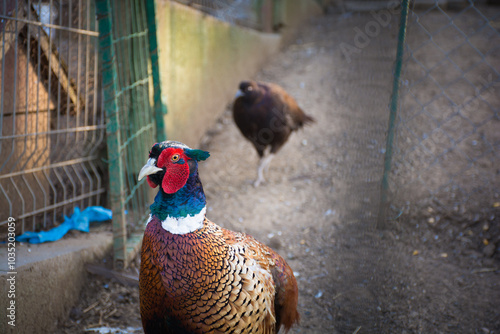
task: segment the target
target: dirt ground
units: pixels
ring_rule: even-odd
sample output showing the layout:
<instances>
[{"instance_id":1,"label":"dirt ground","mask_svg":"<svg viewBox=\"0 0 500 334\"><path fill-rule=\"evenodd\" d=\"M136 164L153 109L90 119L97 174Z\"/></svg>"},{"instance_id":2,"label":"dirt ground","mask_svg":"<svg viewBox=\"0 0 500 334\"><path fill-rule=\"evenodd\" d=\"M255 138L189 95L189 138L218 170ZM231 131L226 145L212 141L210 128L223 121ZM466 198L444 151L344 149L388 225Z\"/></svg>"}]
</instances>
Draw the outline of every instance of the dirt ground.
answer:
<instances>
[{"instance_id":1,"label":"dirt ground","mask_svg":"<svg viewBox=\"0 0 500 334\"><path fill-rule=\"evenodd\" d=\"M340 46L344 42L353 45L357 26L362 29L373 18L368 14L344 14L329 13L307 23L289 45L265 65L255 79L281 84L317 122L294 134L271 163L267 183L256 188L251 185L256 176L257 155L249 142L245 141L236 128L227 109L199 146L210 151L211 157L200 166L200 173L207 197L209 218L223 227L249 233L278 251L292 267L298 280L301 323L292 333L500 333L500 253L495 247L500 246L500 208L491 208L495 198L484 205L489 207L488 216L471 212L449 216L442 220L443 224L428 224L434 208L421 206L415 215L404 215L390 222L387 230L379 231L376 226L392 78L398 18L394 17L360 52L346 57ZM137 287L124 285L114 280L89 274L89 285L82 293L80 304L73 308L67 321L58 325L61 333L81 333L91 328L101 328L101 333L141 333ZM127 272L137 275L137 261ZM485 240L494 245L486 250Z\"/></svg>"}]
</instances>

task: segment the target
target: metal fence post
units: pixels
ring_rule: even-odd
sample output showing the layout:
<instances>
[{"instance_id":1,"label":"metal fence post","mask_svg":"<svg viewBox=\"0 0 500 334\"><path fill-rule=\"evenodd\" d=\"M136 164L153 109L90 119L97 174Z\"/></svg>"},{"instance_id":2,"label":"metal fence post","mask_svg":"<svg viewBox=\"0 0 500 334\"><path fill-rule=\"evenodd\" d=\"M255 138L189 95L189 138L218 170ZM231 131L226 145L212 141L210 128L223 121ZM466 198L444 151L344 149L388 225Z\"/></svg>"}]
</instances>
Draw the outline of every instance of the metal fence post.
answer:
<instances>
[{"instance_id":1,"label":"metal fence post","mask_svg":"<svg viewBox=\"0 0 500 334\"><path fill-rule=\"evenodd\" d=\"M111 6L108 0L96 0L96 13L99 24L99 55L102 68L102 82L103 104L104 110L106 114L106 127L108 152L109 186L110 184L109 194L110 206L113 212L114 258L114 264L115 268L119 269L124 267L126 252L126 223L125 214L123 206L124 200L124 168L120 149L121 137L120 132L119 111L116 96L117 86L116 82L117 78L117 73L114 48L113 47L112 22Z\"/></svg>"},{"instance_id":2,"label":"metal fence post","mask_svg":"<svg viewBox=\"0 0 500 334\"><path fill-rule=\"evenodd\" d=\"M390 112L388 130L386 141L386 150L384 160L384 170L381 185L381 197L377 224L377 228L384 229L387 217L389 187L388 181L391 168L393 146L396 116L398 107L399 91L401 71L403 59L409 4L409 0L403 0L401 5L400 24L398 36L398 41L393 82L393 88L390 106Z\"/></svg>"},{"instance_id":3,"label":"metal fence post","mask_svg":"<svg viewBox=\"0 0 500 334\"><path fill-rule=\"evenodd\" d=\"M167 114L167 106L162 103L161 86L160 74L158 58L158 51L156 31L156 15L155 0L146 0L146 11L148 26L149 49L151 61L153 85L153 93L156 129L156 140L159 142L166 140L167 135L164 120L164 115Z\"/></svg>"}]
</instances>

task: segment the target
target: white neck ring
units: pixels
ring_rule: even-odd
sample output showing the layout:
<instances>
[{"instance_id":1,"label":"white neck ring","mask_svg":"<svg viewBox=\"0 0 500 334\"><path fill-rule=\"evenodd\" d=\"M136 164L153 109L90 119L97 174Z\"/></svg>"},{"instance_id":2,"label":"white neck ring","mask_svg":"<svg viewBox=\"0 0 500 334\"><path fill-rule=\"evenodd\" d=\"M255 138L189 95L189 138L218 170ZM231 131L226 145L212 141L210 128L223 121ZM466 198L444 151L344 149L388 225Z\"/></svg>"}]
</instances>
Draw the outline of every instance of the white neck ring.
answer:
<instances>
[{"instance_id":1,"label":"white neck ring","mask_svg":"<svg viewBox=\"0 0 500 334\"><path fill-rule=\"evenodd\" d=\"M201 211L194 215L188 215L185 217L173 217L167 216L167 218L161 222L162 228L169 232L173 234L185 234L190 233L202 227L205 218L206 210L206 206L201 209Z\"/></svg>"}]
</instances>

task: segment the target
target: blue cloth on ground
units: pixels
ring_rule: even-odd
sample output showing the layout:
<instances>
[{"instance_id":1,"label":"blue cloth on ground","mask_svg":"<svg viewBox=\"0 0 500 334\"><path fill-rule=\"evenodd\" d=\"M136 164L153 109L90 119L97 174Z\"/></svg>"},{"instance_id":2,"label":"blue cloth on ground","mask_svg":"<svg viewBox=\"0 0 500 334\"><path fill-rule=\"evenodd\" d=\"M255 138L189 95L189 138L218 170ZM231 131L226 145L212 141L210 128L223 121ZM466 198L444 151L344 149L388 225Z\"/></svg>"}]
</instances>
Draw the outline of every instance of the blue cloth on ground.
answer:
<instances>
[{"instance_id":1,"label":"blue cloth on ground","mask_svg":"<svg viewBox=\"0 0 500 334\"><path fill-rule=\"evenodd\" d=\"M85 232L89 232L89 223L97 221L97 222L109 220L112 218L112 211L99 206L91 206L82 211L77 207L74 208L74 213L70 217L64 216L65 220L62 224L48 231L34 232L28 231L21 235L16 237L16 240L20 242L27 242L36 244L54 241L61 239L68 231L73 229Z\"/></svg>"}]
</instances>

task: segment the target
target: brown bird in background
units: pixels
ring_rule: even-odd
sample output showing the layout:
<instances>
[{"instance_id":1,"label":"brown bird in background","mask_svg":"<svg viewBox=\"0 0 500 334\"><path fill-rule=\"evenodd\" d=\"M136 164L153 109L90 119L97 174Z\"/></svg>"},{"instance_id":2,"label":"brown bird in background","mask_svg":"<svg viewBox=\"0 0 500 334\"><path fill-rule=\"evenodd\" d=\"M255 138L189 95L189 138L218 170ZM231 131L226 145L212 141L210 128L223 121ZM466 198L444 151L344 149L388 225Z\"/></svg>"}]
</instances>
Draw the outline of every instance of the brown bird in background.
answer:
<instances>
[{"instance_id":1,"label":"brown bird in background","mask_svg":"<svg viewBox=\"0 0 500 334\"><path fill-rule=\"evenodd\" d=\"M292 132L302 127L303 125L315 121L312 117L306 114L298 105L294 98L289 95L284 89L276 84L252 81L241 82L233 104L233 117L236 124L245 138L249 140L254 146L259 156L260 160L257 172L258 176L254 184L256 187L261 183L265 181L263 173L268 170L270 162L274 156L286 142ZM270 148L269 153L266 152L268 147Z\"/></svg>"}]
</instances>

